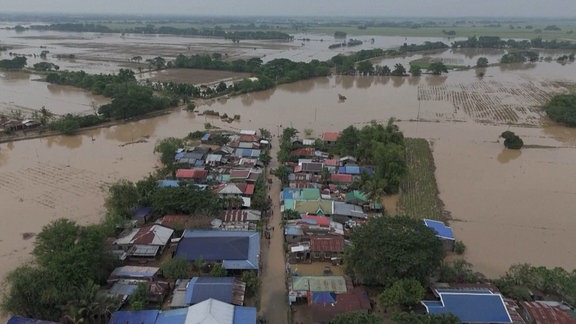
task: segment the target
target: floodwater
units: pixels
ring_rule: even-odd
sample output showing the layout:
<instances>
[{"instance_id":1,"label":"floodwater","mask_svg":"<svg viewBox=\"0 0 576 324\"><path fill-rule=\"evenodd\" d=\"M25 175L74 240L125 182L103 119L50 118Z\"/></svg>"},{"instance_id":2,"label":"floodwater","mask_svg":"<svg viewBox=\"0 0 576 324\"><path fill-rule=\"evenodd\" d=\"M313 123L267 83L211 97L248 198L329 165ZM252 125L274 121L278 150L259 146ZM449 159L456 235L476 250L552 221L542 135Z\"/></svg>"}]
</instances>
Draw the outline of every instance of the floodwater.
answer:
<instances>
[{"instance_id":1,"label":"floodwater","mask_svg":"<svg viewBox=\"0 0 576 324\"><path fill-rule=\"evenodd\" d=\"M501 275L511 264L520 262L576 269L576 252L569 248L576 227L573 206L576 190L573 181L576 175L576 130L550 124L537 108L553 94L566 91L575 81L576 64L561 65L554 62L540 62L530 65L487 68L484 78L478 78L473 70L451 72L446 76L398 77L328 77L281 85L275 89L199 104L199 111L207 109L241 115L240 122L227 123L182 110L158 117L86 132L76 136L59 136L0 144L0 204L2 208L0 253L4 261L0 269L0 277L29 258L33 240L24 240L22 233L38 233L49 221L61 217L73 218L83 224L98 221L103 215L103 187L121 178L138 180L154 170L157 160L152 148L157 141L168 136L182 137L192 131L203 129L206 122L225 129L267 128L275 135L281 134L283 127L310 128L317 137L323 132L340 130L352 124L360 127L372 120L383 122L394 116L406 136L426 138L432 142L441 198L454 219L451 223L457 238L467 244L466 258L480 271L489 276ZM5 72L0 80L0 101L35 110L50 100L55 103L50 107L65 106L61 112L87 110L95 99L81 90L57 87L50 92L50 85L31 80L35 77ZM525 143L539 148L525 148L521 152L505 150L497 135L506 130L512 130L522 137ZM174 37L128 36L143 39L148 46L153 43L152 39L186 47L187 42ZM76 36L79 40L63 39L59 33L49 41L81 45L89 35ZM447 57L475 62L478 56L449 52ZM93 35L108 41L124 42L119 35ZM206 47L218 42L225 48L224 41L204 39ZM23 41L20 35L11 35L9 41ZM29 38L38 46L47 40ZM344 102L338 102L338 93L349 98ZM284 49L287 57L294 57L289 49ZM108 64L97 67L106 73Z\"/></svg>"}]
</instances>

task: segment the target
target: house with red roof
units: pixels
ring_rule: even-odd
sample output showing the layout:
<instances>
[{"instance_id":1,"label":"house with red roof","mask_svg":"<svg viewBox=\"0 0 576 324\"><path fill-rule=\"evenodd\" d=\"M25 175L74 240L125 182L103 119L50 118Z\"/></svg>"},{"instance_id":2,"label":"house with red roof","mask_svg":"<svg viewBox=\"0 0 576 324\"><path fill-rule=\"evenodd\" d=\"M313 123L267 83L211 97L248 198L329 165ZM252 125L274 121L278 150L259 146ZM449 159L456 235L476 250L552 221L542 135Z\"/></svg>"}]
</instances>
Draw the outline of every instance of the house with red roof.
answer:
<instances>
[{"instance_id":1,"label":"house with red roof","mask_svg":"<svg viewBox=\"0 0 576 324\"><path fill-rule=\"evenodd\" d=\"M186 181L196 183L205 183L208 173L208 171L204 169L178 169L176 173L176 178L181 181Z\"/></svg>"},{"instance_id":2,"label":"house with red roof","mask_svg":"<svg viewBox=\"0 0 576 324\"><path fill-rule=\"evenodd\" d=\"M337 173L339 174L331 174L330 177L330 182L331 182L338 185L348 185L352 183L353 181L353 176L350 174L343 174Z\"/></svg>"},{"instance_id":3,"label":"house with red roof","mask_svg":"<svg viewBox=\"0 0 576 324\"><path fill-rule=\"evenodd\" d=\"M337 132L326 132L322 134L321 138L325 146L326 145L334 145L339 137L341 133Z\"/></svg>"}]
</instances>

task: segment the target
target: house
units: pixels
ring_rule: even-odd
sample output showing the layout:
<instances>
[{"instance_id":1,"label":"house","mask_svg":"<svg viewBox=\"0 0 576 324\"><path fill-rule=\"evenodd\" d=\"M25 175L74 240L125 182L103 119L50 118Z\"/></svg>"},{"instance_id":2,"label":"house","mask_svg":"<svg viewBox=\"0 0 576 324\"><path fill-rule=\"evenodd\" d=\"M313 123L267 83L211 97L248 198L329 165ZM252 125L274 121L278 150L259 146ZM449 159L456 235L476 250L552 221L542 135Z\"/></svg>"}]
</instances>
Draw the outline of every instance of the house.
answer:
<instances>
[{"instance_id":1,"label":"house","mask_svg":"<svg viewBox=\"0 0 576 324\"><path fill-rule=\"evenodd\" d=\"M106 294L112 298L118 300L122 305L138 288L139 284L146 281L141 280L125 279L120 279L114 282L111 288L107 290Z\"/></svg>"},{"instance_id":2,"label":"house","mask_svg":"<svg viewBox=\"0 0 576 324\"><path fill-rule=\"evenodd\" d=\"M123 279L131 280L152 281L156 278L160 270L158 267L138 266L122 266L114 269L109 278L107 282L112 282L119 281Z\"/></svg>"},{"instance_id":3,"label":"house","mask_svg":"<svg viewBox=\"0 0 576 324\"><path fill-rule=\"evenodd\" d=\"M288 243L296 243L302 241L302 240L305 236L303 231L300 225L294 224L288 224L284 226L284 231L285 241Z\"/></svg>"},{"instance_id":4,"label":"house","mask_svg":"<svg viewBox=\"0 0 576 324\"><path fill-rule=\"evenodd\" d=\"M308 158L312 158L315 157L315 148L313 147L305 147L297 149L291 151L291 155L298 157Z\"/></svg>"},{"instance_id":5,"label":"house","mask_svg":"<svg viewBox=\"0 0 576 324\"><path fill-rule=\"evenodd\" d=\"M445 225L443 222L434 220L427 219L423 219L426 226L434 230L438 238L443 242L444 250L447 251L454 251L455 238L451 228Z\"/></svg>"},{"instance_id":6,"label":"house","mask_svg":"<svg viewBox=\"0 0 576 324\"><path fill-rule=\"evenodd\" d=\"M289 303L297 302L297 298L309 298L310 293L319 292L330 292L338 294L345 293L347 292L346 279L342 276L292 276L289 282Z\"/></svg>"},{"instance_id":7,"label":"house","mask_svg":"<svg viewBox=\"0 0 576 324\"><path fill-rule=\"evenodd\" d=\"M429 314L445 314L450 313L458 317L464 323L491 323L495 324L506 323L513 323L505 304L502 295L498 293L494 293L489 290L462 290L440 289L435 289L433 293L441 299L438 301L421 301Z\"/></svg>"},{"instance_id":8,"label":"house","mask_svg":"<svg viewBox=\"0 0 576 324\"><path fill-rule=\"evenodd\" d=\"M164 226L175 230L174 236L180 237L182 231L186 228L210 228L212 218L207 215L196 215L192 217L188 215L165 215L160 219L156 221L158 223Z\"/></svg>"},{"instance_id":9,"label":"house","mask_svg":"<svg viewBox=\"0 0 576 324\"><path fill-rule=\"evenodd\" d=\"M356 190L352 190L354 191L348 192L346 193L345 198L346 203L357 205L361 206L367 203L367 199L365 194L360 191Z\"/></svg>"},{"instance_id":10,"label":"house","mask_svg":"<svg viewBox=\"0 0 576 324\"><path fill-rule=\"evenodd\" d=\"M178 180L174 180L164 179L165 180L160 180L159 179L158 184L160 188L173 187L179 187L180 185Z\"/></svg>"},{"instance_id":11,"label":"house","mask_svg":"<svg viewBox=\"0 0 576 324\"><path fill-rule=\"evenodd\" d=\"M353 312L358 312L367 313L372 309L371 307L370 300L367 293L363 288L355 287L344 293L338 294L334 294L334 302L325 302L321 300L320 302L314 302L315 293L311 294L312 296L312 302L309 306L312 314L312 319L314 323L330 323L339 314ZM321 293L316 293L317 294L323 294Z\"/></svg>"},{"instance_id":12,"label":"house","mask_svg":"<svg viewBox=\"0 0 576 324\"><path fill-rule=\"evenodd\" d=\"M330 218L325 216L310 215L304 214L306 215L301 215L301 219L299 223L311 225L319 227L323 227L327 229L330 227Z\"/></svg>"},{"instance_id":13,"label":"house","mask_svg":"<svg viewBox=\"0 0 576 324\"><path fill-rule=\"evenodd\" d=\"M344 250L344 238L341 236L321 236L319 235L310 237L310 250L312 259L321 260L330 260L333 258L338 258L343 256Z\"/></svg>"},{"instance_id":14,"label":"house","mask_svg":"<svg viewBox=\"0 0 576 324\"><path fill-rule=\"evenodd\" d=\"M259 270L260 234L255 231L229 231L207 230L186 230L183 234L175 253L175 257L180 257L190 261L194 261L201 258L205 261L212 262L221 262L224 269L231 270Z\"/></svg>"},{"instance_id":15,"label":"house","mask_svg":"<svg viewBox=\"0 0 576 324\"><path fill-rule=\"evenodd\" d=\"M222 164L225 163L225 160L224 160L222 155L220 154L209 154L206 156L205 163L208 165L214 167Z\"/></svg>"},{"instance_id":16,"label":"house","mask_svg":"<svg viewBox=\"0 0 576 324\"><path fill-rule=\"evenodd\" d=\"M155 324L158 316L159 312L158 310L142 310L140 311L117 311L113 313L111 318L108 324Z\"/></svg>"},{"instance_id":17,"label":"house","mask_svg":"<svg viewBox=\"0 0 576 324\"><path fill-rule=\"evenodd\" d=\"M359 176L361 173L361 169L359 166L355 165L349 165L345 166L342 166L338 168L338 173L341 174L347 174L355 176Z\"/></svg>"},{"instance_id":18,"label":"house","mask_svg":"<svg viewBox=\"0 0 576 324\"><path fill-rule=\"evenodd\" d=\"M124 252L123 257L136 257L153 258L162 253L165 247L170 241L174 232L173 229L157 224L153 224L133 229L125 235L115 240L114 244L117 248L117 255L120 251Z\"/></svg>"},{"instance_id":19,"label":"house","mask_svg":"<svg viewBox=\"0 0 576 324\"><path fill-rule=\"evenodd\" d=\"M133 219L137 220L139 223L143 224L149 221L151 216L152 216L153 208L151 207L135 207L132 211L133 215Z\"/></svg>"},{"instance_id":20,"label":"house","mask_svg":"<svg viewBox=\"0 0 576 324\"><path fill-rule=\"evenodd\" d=\"M340 133L338 132L324 132L321 137L322 141L323 141L324 145L329 145L327 146L333 145L335 144L340 135Z\"/></svg>"},{"instance_id":21,"label":"house","mask_svg":"<svg viewBox=\"0 0 576 324\"><path fill-rule=\"evenodd\" d=\"M348 164L355 164L357 163L357 159L355 157L351 156L344 156L339 159L339 162L340 166L344 166Z\"/></svg>"},{"instance_id":22,"label":"house","mask_svg":"<svg viewBox=\"0 0 576 324\"><path fill-rule=\"evenodd\" d=\"M307 163L302 163L295 167L294 169L294 173L301 173L299 172L305 173L319 175L322 173L323 168L323 164L321 163L314 162L311 162Z\"/></svg>"},{"instance_id":23,"label":"house","mask_svg":"<svg viewBox=\"0 0 576 324\"><path fill-rule=\"evenodd\" d=\"M205 183L208 173L208 171L204 169L178 169L176 172L176 177L178 180L191 182L196 183Z\"/></svg>"},{"instance_id":24,"label":"house","mask_svg":"<svg viewBox=\"0 0 576 324\"><path fill-rule=\"evenodd\" d=\"M573 310L567 305L553 301L521 301L519 304L521 308L520 314L528 324L545 324L549 323L570 324L576 324L576 319L574 316Z\"/></svg>"},{"instance_id":25,"label":"house","mask_svg":"<svg viewBox=\"0 0 576 324\"><path fill-rule=\"evenodd\" d=\"M330 175L330 182L331 182L338 185L348 185L352 183L353 181L354 180L352 175L350 174L342 174L334 173Z\"/></svg>"},{"instance_id":26,"label":"house","mask_svg":"<svg viewBox=\"0 0 576 324\"><path fill-rule=\"evenodd\" d=\"M222 184L214 188L213 191L219 195L223 198L235 197L246 196L251 196L254 192L255 186L254 184L240 183L228 183L226 184Z\"/></svg>"},{"instance_id":27,"label":"house","mask_svg":"<svg viewBox=\"0 0 576 324\"><path fill-rule=\"evenodd\" d=\"M219 218L225 223L256 223L260 221L261 217L261 212L257 210L243 209L231 209L227 210L221 210Z\"/></svg>"},{"instance_id":28,"label":"house","mask_svg":"<svg viewBox=\"0 0 576 324\"><path fill-rule=\"evenodd\" d=\"M317 200L298 200L294 201L294 205L292 209L297 211L303 214L328 215L333 214L333 209L334 201L328 200L319 199ZM287 202L285 201L285 207Z\"/></svg>"},{"instance_id":29,"label":"house","mask_svg":"<svg viewBox=\"0 0 576 324\"><path fill-rule=\"evenodd\" d=\"M343 202L335 201L334 204L333 215L338 216L345 217L349 219L355 218L358 219L366 219L369 217L360 206L347 203Z\"/></svg>"},{"instance_id":30,"label":"house","mask_svg":"<svg viewBox=\"0 0 576 324\"><path fill-rule=\"evenodd\" d=\"M202 302L211 298L227 303L242 306L244 302L244 297L246 285L245 283L233 277L212 277L206 276L204 277L194 277L191 279L180 280L177 285L175 291L171 304L171 308L190 306Z\"/></svg>"}]
</instances>

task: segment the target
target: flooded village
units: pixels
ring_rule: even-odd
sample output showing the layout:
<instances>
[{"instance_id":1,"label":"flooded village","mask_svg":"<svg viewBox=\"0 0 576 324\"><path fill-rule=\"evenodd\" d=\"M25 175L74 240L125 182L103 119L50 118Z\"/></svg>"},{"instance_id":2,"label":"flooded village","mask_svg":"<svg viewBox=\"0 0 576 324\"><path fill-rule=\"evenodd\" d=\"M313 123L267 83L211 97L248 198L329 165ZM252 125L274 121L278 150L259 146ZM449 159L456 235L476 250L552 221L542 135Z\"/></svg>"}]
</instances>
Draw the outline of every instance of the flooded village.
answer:
<instances>
[{"instance_id":1,"label":"flooded village","mask_svg":"<svg viewBox=\"0 0 576 324\"><path fill-rule=\"evenodd\" d=\"M131 307L114 313L111 323L169 323L170 319L188 323L189 316L214 316L214 323L329 323L339 314L353 311L383 313L370 298L374 293L347 277L343 261L350 231L378 215L402 214L401 193L382 197L382 204L372 203L363 191L351 189L353 182L372 169L357 162L355 156L331 156L330 149L345 128L370 126L371 121L384 125L392 118L406 138L426 139L431 149L434 174L447 223L434 221L432 215L412 215L439 234L452 257L455 240L465 243L464 259L487 278L501 277L514 264L526 263L551 268L560 267L569 272L576 268L576 252L570 249L576 222L572 212L575 190L576 130L550 121L540 108L554 95L573 90L576 64L541 59L536 62L488 66L480 77L474 68L451 70L443 75L397 76L332 75L278 85L271 89L237 95L195 100L195 110L183 105L155 116L81 130L76 135L42 135L24 127L0 138L0 181L2 278L17 267L31 260L34 241L45 225L64 217L84 226L97 223L106 216L105 200L109 187L123 178L135 183L164 167L155 148L164 138L184 138L195 132L203 134L173 152L179 167L157 184L162 188L195 186L211 192L230 203L223 211L188 224L189 215L165 213L158 215L143 207L134 213L134 223L111 242L115 253L123 261L108 278L109 294L126 303L141 281L148 286L147 306L159 301L162 309L135 314ZM221 53L230 59L259 57L265 62L281 57L296 61L326 60L337 54L348 54L351 49L328 49L329 34L295 34L294 39L312 39L305 42L243 41L238 44L223 39L161 35L0 30L0 44L19 54L29 55L28 66L44 60L34 55L47 48L60 69L98 74L117 73L120 68L133 69L139 82L176 80L210 88L222 81L231 83L246 78L247 74L187 69L138 72L134 56L175 58L178 54ZM45 83L40 74L0 70L0 112L5 116L16 114L24 120L44 107L56 115L92 113L96 107L109 103L109 99L72 86ZM496 64L505 49L447 49L439 51L373 59L374 64L392 66L422 59L439 60L459 66L474 66L480 56ZM517 304L488 287L480 288L493 303L491 322L525 323L520 314L540 305L527 301ZM365 42L355 50L379 48L392 49L404 44L440 41L448 44L455 39L426 37L360 36ZM175 257L198 265L192 278L167 279L159 270L159 261ZM297 130L289 173L283 181L273 174L282 164L276 157L287 128ZM506 150L499 135L508 129L519 135L526 146L521 150ZM422 304L427 311L437 306L429 293ZM434 295L448 302L450 294L438 287ZM541 56L558 57L568 51L542 51ZM256 209L251 205L263 191L266 198ZM250 291L254 286L252 275L259 283L259 294ZM55 55L74 54L74 59L55 59ZM223 114L240 117L231 121L218 117ZM271 158L268 164L260 160L265 151ZM3 50L0 59L11 58ZM222 268L227 276L217 276ZM219 116L203 113L210 110ZM154 214L153 223L146 218Z\"/></svg>"}]
</instances>

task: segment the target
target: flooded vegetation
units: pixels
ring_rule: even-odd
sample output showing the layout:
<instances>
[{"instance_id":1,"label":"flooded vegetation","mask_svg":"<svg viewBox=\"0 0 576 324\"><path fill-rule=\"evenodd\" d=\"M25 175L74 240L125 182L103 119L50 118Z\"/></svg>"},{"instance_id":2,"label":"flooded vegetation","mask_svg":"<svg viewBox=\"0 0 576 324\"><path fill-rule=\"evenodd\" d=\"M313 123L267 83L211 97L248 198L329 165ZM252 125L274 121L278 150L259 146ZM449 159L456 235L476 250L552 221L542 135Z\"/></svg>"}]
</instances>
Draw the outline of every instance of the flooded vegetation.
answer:
<instances>
[{"instance_id":1,"label":"flooded vegetation","mask_svg":"<svg viewBox=\"0 0 576 324\"><path fill-rule=\"evenodd\" d=\"M240 115L241 119L230 123L179 108L167 115L86 131L74 136L55 136L0 144L0 203L3 207L0 254L5 261L0 269L1 276L28 258L33 240L23 240L53 219L67 217L85 224L97 221L103 214L103 187L121 178L136 180L153 171L158 157L153 154L154 143L166 136L183 137L192 131L204 129L205 123L224 129L267 129L277 136L287 127L312 130L313 137L327 131L338 131L351 124L362 126L374 120L384 123L393 116L406 136L425 139L431 142L440 197L451 216L456 237L467 245L466 257L476 270L491 276L502 274L511 264L520 262L576 269L575 252L569 249L576 221L572 214L575 193L572 179L576 176L573 162L576 158L576 130L552 124L540 108L552 95L569 91L575 81L576 65L542 61L528 64L514 64L488 67L483 77L478 77L474 70L452 71L442 76L424 75L419 77L367 76L331 76L285 84L272 89L233 97L197 101L197 111L212 110L229 116ZM43 61L36 55L45 47L62 70L85 71L89 73L117 73L120 68L142 69L137 78L162 80L175 79L201 83L236 77L228 74L207 75L193 70L150 73L145 66L129 59L138 55L147 58L209 52L227 53L229 58L259 56L265 61L280 57L305 61L326 59L350 49L329 49L326 34L295 35L295 42L247 41L237 44L221 39L134 34L107 34L0 30L0 43L15 48L11 51L32 56L28 64ZM45 107L56 114L91 112L93 104L106 104L106 99L75 88L38 82L40 75L5 71L0 73L0 109L5 115L16 109L26 113ZM441 58L450 64L473 65L481 55L493 63L503 54L500 50L463 51L449 49L433 53L381 59L377 64L391 66L426 57ZM405 37L370 37L356 37L364 42L353 51L365 48L393 48L405 42ZM526 146L521 152L504 149L497 136L508 129L522 137ZM445 39L409 37L410 44ZM75 54L73 59L56 59L57 54ZM0 58L8 58L8 52L0 52ZM299 42L304 36L311 41Z\"/></svg>"}]
</instances>

